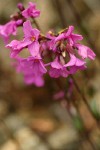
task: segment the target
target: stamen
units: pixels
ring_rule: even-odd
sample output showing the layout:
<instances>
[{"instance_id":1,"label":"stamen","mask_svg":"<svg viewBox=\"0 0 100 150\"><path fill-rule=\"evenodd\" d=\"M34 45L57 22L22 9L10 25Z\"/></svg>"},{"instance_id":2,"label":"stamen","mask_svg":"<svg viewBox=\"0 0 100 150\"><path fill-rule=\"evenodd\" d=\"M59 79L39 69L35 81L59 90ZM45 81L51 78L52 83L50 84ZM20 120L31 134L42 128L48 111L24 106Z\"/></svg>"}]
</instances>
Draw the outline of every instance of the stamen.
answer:
<instances>
[{"instance_id":1,"label":"stamen","mask_svg":"<svg viewBox=\"0 0 100 150\"><path fill-rule=\"evenodd\" d=\"M33 35L31 38L31 41L35 41L36 39L35 35L34 37Z\"/></svg>"}]
</instances>

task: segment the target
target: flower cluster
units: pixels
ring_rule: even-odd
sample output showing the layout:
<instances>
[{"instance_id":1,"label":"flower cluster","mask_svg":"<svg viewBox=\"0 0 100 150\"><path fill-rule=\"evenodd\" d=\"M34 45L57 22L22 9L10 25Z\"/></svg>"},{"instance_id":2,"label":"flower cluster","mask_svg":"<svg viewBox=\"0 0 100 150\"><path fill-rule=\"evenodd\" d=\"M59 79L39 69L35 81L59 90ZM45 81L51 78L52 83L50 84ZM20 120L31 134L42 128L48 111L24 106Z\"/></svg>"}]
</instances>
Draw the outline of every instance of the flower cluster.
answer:
<instances>
[{"instance_id":1,"label":"flower cluster","mask_svg":"<svg viewBox=\"0 0 100 150\"><path fill-rule=\"evenodd\" d=\"M29 6L26 10L24 7L21 2L20 4L19 2L18 6L19 12L14 15L11 16L11 21L10 21L4 25L0 25L0 36L3 37L4 41L7 43L10 36L11 35L16 35L17 31L17 27L22 26L23 24L26 20L27 19L31 17L31 18L35 18L39 16L40 15L40 11L36 9L36 4L31 2L29 2Z\"/></svg>"},{"instance_id":2,"label":"flower cluster","mask_svg":"<svg viewBox=\"0 0 100 150\"><path fill-rule=\"evenodd\" d=\"M48 73L52 78L64 77L68 77L69 75L74 74L79 70L84 70L86 67L86 59L88 58L92 60L96 59L95 58L95 53L88 47L79 43L83 38L81 35L73 33L74 29L73 25L68 27L57 34L56 34L50 31L45 35L43 35L39 29L33 28L32 25L31 20L40 15L40 11L36 9L36 5L34 3L30 2L29 3L29 7L25 9L23 5L22 4L18 4L19 11L16 15L12 17L12 20L5 25L0 26L0 34L5 40L8 39L11 34L15 36L17 27L22 26L24 37L22 40L14 40L5 46L10 49L10 57L16 60L16 67L17 71L22 73L24 76L25 82L28 84L34 84L37 86L43 86L44 84L44 80L43 78L44 74ZM20 56L20 52L27 48L30 54L27 58L23 58Z\"/></svg>"}]
</instances>

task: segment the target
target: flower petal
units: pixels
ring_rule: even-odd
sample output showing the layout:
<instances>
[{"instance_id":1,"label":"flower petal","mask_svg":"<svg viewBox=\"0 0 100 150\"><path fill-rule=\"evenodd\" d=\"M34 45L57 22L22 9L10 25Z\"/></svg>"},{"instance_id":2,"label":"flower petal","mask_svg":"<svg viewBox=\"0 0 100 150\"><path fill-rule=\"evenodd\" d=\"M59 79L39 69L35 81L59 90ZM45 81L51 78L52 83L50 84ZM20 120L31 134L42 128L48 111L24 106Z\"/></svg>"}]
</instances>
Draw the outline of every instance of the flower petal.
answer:
<instances>
[{"instance_id":1,"label":"flower petal","mask_svg":"<svg viewBox=\"0 0 100 150\"><path fill-rule=\"evenodd\" d=\"M31 32L32 28L31 23L29 20L23 23L23 28L24 34L26 38L31 36Z\"/></svg>"},{"instance_id":2,"label":"flower petal","mask_svg":"<svg viewBox=\"0 0 100 150\"><path fill-rule=\"evenodd\" d=\"M89 58L93 60L94 60L96 55L95 54L89 47L79 44L76 44L77 49L78 47L78 52L80 56L84 59L85 58Z\"/></svg>"},{"instance_id":3,"label":"flower petal","mask_svg":"<svg viewBox=\"0 0 100 150\"><path fill-rule=\"evenodd\" d=\"M34 28L34 29L31 30L31 35L37 39L34 40L38 40L40 33L40 31L39 30Z\"/></svg>"},{"instance_id":4,"label":"flower petal","mask_svg":"<svg viewBox=\"0 0 100 150\"><path fill-rule=\"evenodd\" d=\"M62 65L59 63L58 58L57 56L53 62L51 62L51 65L53 68L60 69L62 68Z\"/></svg>"},{"instance_id":5,"label":"flower petal","mask_svg":"<svg viewBox=\"0 0 100 150\"><path fill-rule=\"evenodd\" d=\"M81 66L85 64L86 62L85 61L78 58L71 54L70 55L70 60L67 64L63 65L66 67L75 66L73 65L77 66Z\"/></svg>"},{"instance_id":6,"label":"flower petal","mask_svg":"<svg viewBox=\"0 0 100 150\"><path fill-rule=\"evenodd\" d=\"M39 48L40 48L39 44L36 40L36 42L34 42L28 46L28 48L32 56L35 57L40 56L39 52Z\"/></svg>"}]
</instances>

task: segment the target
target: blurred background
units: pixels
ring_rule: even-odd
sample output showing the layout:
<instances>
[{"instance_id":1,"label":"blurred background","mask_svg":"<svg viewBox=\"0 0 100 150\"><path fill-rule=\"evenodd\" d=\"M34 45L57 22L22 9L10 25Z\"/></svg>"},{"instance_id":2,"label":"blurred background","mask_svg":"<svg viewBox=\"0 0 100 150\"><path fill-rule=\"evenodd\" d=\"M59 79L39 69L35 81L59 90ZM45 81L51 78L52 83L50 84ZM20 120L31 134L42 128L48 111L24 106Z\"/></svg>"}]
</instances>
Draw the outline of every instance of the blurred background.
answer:
<instances>
[{"instance_id":1,"label":"blurred background","mask_svg":"<svg viewBox=\"0 0 100 150\"><path fill-rule=\"evenodd\" d=\"M29 86L25 85L23 81L23 77L19 74L17 74L15 70L11 65L11 61L9 57L9 50L5 49L3 40L0 37L0 53L1 51L0 60L0 150L87 150L100 149L100 131L97 126L96 122L83 102L79 94L73 85L73 90L70 96L69 103L64 99L57 99L58 92L62 93L55 83L55 81L51 79L47 76L45 78L45 86L41 88L38 88L33 85ZM35 0L30 0L37 3L37 8L41 10L41 14L40 18L36 19L44 34L49 30L59 31L64 28L70 25L75 25L75 32L84 36L83 44L85 44L92 48L97 55L95 61L91 62L87 60L87 70L76 73L75 78L82 91L86 96L96 119L97 119L99 123L100 117L100 0L41 0L43 1ZM17 12L17 3L21 2L27 7L29 0L0 0L0 24L5 24L9 19L10 15ZM70 80L68 77L67 81L63 78L63 86L67 89L69 88L68 81ZM75 101L74 105L73 106L72 101Z\"/></svg>"}]
</instances>

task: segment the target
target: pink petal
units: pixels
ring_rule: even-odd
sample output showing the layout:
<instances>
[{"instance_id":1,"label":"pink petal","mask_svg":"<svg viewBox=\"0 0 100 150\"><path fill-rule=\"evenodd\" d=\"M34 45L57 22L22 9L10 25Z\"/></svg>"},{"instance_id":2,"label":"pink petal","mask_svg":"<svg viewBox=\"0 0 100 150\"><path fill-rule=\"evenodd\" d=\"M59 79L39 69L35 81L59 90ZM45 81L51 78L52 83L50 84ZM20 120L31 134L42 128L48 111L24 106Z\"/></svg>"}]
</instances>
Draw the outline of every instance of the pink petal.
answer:
<instances>
[{"instance_id":1,"label":"pink petal","mask_svg":"<svg viewBox=\"0 0 100 150\"><path fill-rule=\"evenodd\" d=\"M63 68L63 70L61 72L62 77L68 77L69 73L66 69L67 68Z\"/></svg>"},{"instance_id":2,"label":"pink petal","mask_svg":"<svg viewBox=\"0 0 100 150\"><path fill-rule=\"evenodd\" d=\"M86 62L77 58L76 61L75 65L78 66L83 66Z\"/></svg>"},{"instance_id":3,"label":"pink petal","mask_svg":"<svg viewBox=\"0 0 100 150\"><path fill-rule=\"evenodd\" d=\"M89 47L79 44L76 44L77 49L78 47L78 52L81 57L82 55L83 60L85 58L89 58L93 60L94 60L96 55L95 54Z\"/></svg>"},{"instance_id":4,"label":"pink petal","mask_svg":"<svg viewBox=\"0 0 100 150\"><path fill-rule=\"evenodd\" d=\"M35 85L39 87L43 86L44 85L44 81L42 76L37 76L34 80Z\"/></svg>"},{"instance_id":5,"label":"pink petal","mask_svg":"<svg viewBox=\"0 0 100 150\"><path fill-rule=\"evenodd\" d=\"M96 55L89 47L88 52L88 57L93 60L94 60Z\"/></svg>"},{"instance_id":6,"label":"pink petal","mask_svg":"<svg viewBox=\"0 0 100 150\"><path fill-rule=\"evenodd\" d=\"M58 78L60 75L60 69L56 69L51 67L49 71L49 75L54 78Z\"/></svg>"},{"instance_id":7,"label":"pink petal","mask_svg":"<svg viewBox=\"0 0 100 150\"><path fill-rule=\"evenodd\" d=\"M74 26L69 26L69 27L65 35L67 37L71 35L74 29Z\"/></svg>"},{"instance_id":8,"label":"pink petal","mask_svg":"<svg viewBox=\"0 0 100 150\"><path fill-rule=\"evenodd\" d=\"M26 47L32 43L32 41L28 38L24 38L24 40L22 42L21 40L17 47L19 49L21 49Z\"/></svg>"},{"instance_id":9,"label":"pink petal","mask_svg":"<svg viewBox=\"0 0 100 150\"><path fill-rule=\"evenodd\" d=\"M63 65L66 67L71 66L75 66L73 65L77 66L81 66L85 64L85 62L84 61L79 59L74 56L75 55L70 54L70 60L67 64Z\"/></svg>"},{"instance_id":10,"label":"pink petal","mask_svg":"<svg viewBox=\"0 0 100 150\"><path fill-rule=\"evenodd\" d=\"M59 41L60 40L64 39L64 33L60 34L56 39L55 37L55 42Z\"/></svg>"},{"instance_id":11,"label":"pink petal","mask_svg":"<svg viewBox=\"0 0 100 150\"><path fill-rule=\"evenodd\" d=\"M34 40L38 40L40 33L40 31L39 30L34 28L35 29L32 29L31 33L31 37L33 34L33 38L35 36L36 39Z\"/></svg>"},{"instance_id":12,"label":"pink petal","mask_svg":"<svg viewBox=\"0 0 100 150\"><path fill-rule=\"evenodd\" d=\"M72 36L73 41L75 42L79 41L83 39L83 36L81 35L72 33L71 38Z\"/></svg>"},{"instance_id":13,"label":"pink petal","mask_svg":"<svg viewBox=\"0 0 100 150\"><path fill-rule=\"evenodd\" d=\"M19 43L19 41L18 40L15 40L11 41L8 45L7 43L6 48L16 49Z\"/></svg>"},{"instance_id":14,"label":"pink petal","mask_svg":"<svg viewBox=\"0 0 100 150\"><path fill-rule=\"evenodd\" d=\"M27 8L23 11L22 10L22 14L25 18L34 17L32 18L37 17L40 15L40 11L36 9L36 4L31 2L29 2L29 7Z\"/></svg>"},{"instance_id":15,"label":"pink petal","mask_svg":"<svg viewBox=\"0 0 100 150\"><path fill-rule=\"evenodd\" d=\"M67 67L75 65L76 61L76 57L74 55L70 54L70 61L66 64L63 66Z\"/></svg>"},{"instance_id":16,"label":"pink petal","mask_svg":"<svg viewBox=\"0 0 100 150\"><path fill-rule=\"evenodd\" d=\"M26 38L31 36L31 32L32 28L31 23L29 20L23 23L23 28L24 34Z\"/></svg>"},{"instance_id":17,"label":"pink petal","mask_svg":"<svg viewBox=\"0 0 100 150\"><path fill-rule=\"evenodd\" d=\"M58 60L58 57L55 58L55 59L51 64L52 67L58 69L62 68L62 66Z\"/></svg>"},{"instance_id":18,"label":"pink petal","mask_svg":"<svg viewBox=\"0 0 100 150\"><path fill-rule=\"evenodd\" d=\"M40 62L39 69L42 73L46 73L47 71L44 65L40 59Z\"/></svg>"},{"instance_id":19,"label":"pink petal","mask_svg":"<svg viewBox=\"0 0 100 150\"><path fill-rule=\"evenodd\" d=\"M38 41L34 42L28 46L28 48L30 52L33 57L40 56L39 51L40 46L38 42L36 42Z\"/></svg>"}]
</instances>

